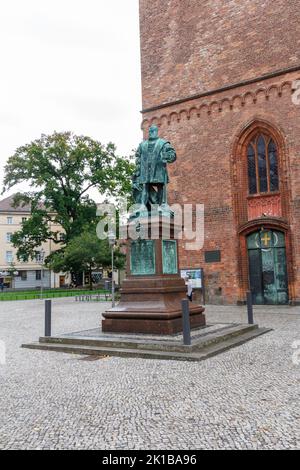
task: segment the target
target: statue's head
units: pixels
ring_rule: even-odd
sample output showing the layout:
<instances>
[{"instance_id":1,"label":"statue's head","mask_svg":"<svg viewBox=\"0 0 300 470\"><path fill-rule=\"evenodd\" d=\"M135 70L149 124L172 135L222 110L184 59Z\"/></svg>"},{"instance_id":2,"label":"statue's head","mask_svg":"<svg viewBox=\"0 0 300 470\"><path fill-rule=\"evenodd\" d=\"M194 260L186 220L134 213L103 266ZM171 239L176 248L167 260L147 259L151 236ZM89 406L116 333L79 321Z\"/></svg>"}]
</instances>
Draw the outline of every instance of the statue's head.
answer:
<instances>
[{"instance_id":1,"label":"statue's head","mask_svg":"<svg viewBox=\"0 0 300 470\"><path fill-rule=\"evenodd\" d=\"M149 138L150 140L157 139L158 137L158 127L156 125L152 125L149 130Z\"/></svg>"}]
</instances>

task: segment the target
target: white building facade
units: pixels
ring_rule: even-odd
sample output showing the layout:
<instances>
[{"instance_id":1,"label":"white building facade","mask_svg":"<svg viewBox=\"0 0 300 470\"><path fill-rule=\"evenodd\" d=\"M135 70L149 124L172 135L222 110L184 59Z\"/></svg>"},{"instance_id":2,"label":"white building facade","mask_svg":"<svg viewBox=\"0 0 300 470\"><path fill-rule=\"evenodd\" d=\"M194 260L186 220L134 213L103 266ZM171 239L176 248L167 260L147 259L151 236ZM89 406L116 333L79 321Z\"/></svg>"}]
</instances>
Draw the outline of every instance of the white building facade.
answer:
<instances>
[{"instance_id":1,"label":"white building facade","mask_svg":"<svg viewBox=\"0 0 300 470\"><path fill-rule=\"evenodd\" d=\"M0 287L4 286L7 288L20 289L55 288L63 287L69 280L67 276L63 273L54 273L44 267L43 260L52 252L58 249L59 245L50 240L43 244L38 251L37 259L26 262L18 261L16 254L16 250L13 246L11 241L12 235L16 232L21 230L22 225L30 216L31 211L29 206L13 208L13 195L0 201ZM58 232L62 232L61 227L54 225L51 229Z\"/></svg>"}]
</instances>

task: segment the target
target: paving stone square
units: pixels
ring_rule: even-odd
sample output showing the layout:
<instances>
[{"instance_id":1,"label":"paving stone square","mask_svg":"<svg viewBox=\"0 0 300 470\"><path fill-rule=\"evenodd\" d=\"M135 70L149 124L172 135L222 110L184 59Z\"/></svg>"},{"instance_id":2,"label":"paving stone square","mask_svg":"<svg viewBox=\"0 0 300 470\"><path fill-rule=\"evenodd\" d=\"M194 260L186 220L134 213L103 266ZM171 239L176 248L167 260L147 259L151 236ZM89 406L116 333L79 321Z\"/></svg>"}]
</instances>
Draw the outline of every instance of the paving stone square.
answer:
<instances>
[{"instance_id":1,"label":"paving stone square","mask_svg":"<svg viewBox=\"0 0 300 470\"><path fill-rule=\"evenodd\" d=\"M298 449L300 444L300 307L255 307L255 320L263 327L272 327L274 331L220 355L199 363L117 358L108 357L91 361L79 356L52 352L21 349L21 343L35 341L43 334L44 324L43 301L30 301L0 303L0 341L4 355L0 362L0 449L152 449L157 450L168 449ZM109 305L104 303L79 303L71 299L53 300L53 335L99 327L101 314ZM206 313L209 324L233 322L238 323L246 322L246 307L220 306L207 306Z\"/></svg>"}]
</instances>

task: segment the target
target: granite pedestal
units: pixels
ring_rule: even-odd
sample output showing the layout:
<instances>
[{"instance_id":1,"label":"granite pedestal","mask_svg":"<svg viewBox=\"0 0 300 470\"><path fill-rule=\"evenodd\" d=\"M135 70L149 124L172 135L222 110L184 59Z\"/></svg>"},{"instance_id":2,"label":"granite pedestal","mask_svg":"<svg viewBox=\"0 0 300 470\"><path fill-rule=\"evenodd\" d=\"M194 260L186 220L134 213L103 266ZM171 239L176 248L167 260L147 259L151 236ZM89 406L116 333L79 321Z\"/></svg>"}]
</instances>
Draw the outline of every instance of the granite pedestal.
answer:
<instances>
[{"instance_id":1,"label":"granite pedestal","mask_svg":"<svg viewBox=\"0 0 300 470\"><path fill-rule=\"evenodd\" d=\"M102 332L127 333L135 333L171 335L182 331L182 312L181 301L186 298L186 287L185 282L180 276L178 266L178 245L177 236L181 230L181 226L176 226L172 218L159 216L151 219L145 218L138 221L141 238L127 241L127 270L128 276L122 284L120 303L114 308L104 313L104 319L102 323ZM204 307L190 302L190 320L192 329L205 325ZM156 239L152 239L155 234Z\"/></svg>"}]
</instances>

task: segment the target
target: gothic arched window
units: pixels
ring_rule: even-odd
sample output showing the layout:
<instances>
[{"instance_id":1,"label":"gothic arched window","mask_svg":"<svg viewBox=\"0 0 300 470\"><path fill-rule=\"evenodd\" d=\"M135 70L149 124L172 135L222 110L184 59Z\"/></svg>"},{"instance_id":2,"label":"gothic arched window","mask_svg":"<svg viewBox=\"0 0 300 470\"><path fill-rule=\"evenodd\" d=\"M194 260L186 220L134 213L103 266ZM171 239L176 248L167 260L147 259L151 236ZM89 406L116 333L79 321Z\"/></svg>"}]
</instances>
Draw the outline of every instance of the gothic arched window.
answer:
<instances>
[{"instance_id":1,"label":"gothic arched window","mask_svg":"<svg viewBox=\"0 0 300 470\"><path fill-rule=\"evenodd\" d=\"M276 144L272 138L263 134L257 134L252 140L248 146L247 152L248 162L248 170L249 192L251 194L255 194L273 192L279 190L278 159L278 152Z\"/></svg>"}]
</instances>

